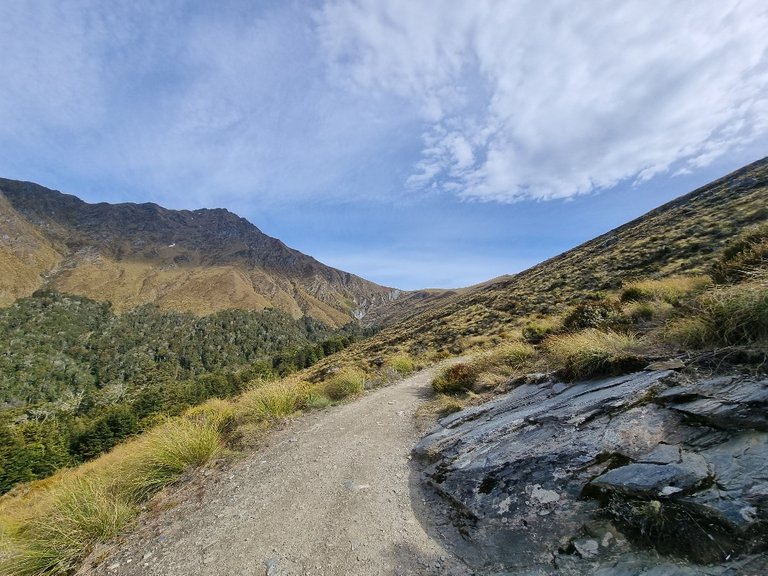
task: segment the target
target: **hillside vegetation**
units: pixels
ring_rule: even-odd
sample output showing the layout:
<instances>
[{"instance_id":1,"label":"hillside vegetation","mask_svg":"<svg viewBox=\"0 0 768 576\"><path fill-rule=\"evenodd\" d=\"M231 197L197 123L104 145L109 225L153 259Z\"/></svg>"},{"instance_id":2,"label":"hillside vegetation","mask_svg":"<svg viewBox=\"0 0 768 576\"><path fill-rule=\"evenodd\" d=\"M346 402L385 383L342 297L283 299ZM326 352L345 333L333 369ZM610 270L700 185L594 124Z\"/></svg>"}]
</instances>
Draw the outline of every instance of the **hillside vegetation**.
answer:
<instances>
[{"instance_id":1,"label":"hillside vegetation","mask_svg":"<svg viewBox=\"0 0 768 576\"><path fill-rule=\"evenodd\" d=\"M399 320L381 330L376 336L349 349L342 355L318 364L313 368L313 377L319 377L335 365L375 366L380 359L394 353L407 353L414 356L444 357L521 338L524 331L544 333L577 305L607 292L620 290L625 283L643 279L655 280L683 274L709 274L720 250L745 229L768 220L768 159L763 159L654 210L633 221L521 273L453 294L435 295L432 307L421 307L414 312L404 309L389 314Z\"/></svg>"},{"instance_id":2,"label":"hillside vegetation","mask_svg":"<svg viewBox=\"0 0 768 576\"><path fill-rule=\"evenodd\" d=\"M7 344L0 357L0 494L18 482L45 477L59 468L93 458L128 437L155 425L160 417L177 414L212 397L228 397L243 391L254 379L269 380L311 365L321 358L345 347L356 337L357 328L337 332L311 319L294 320L279 310L252 311L230 310L199 318L191 314L161 311L149 304L117 316L107 304L49 291L40 291L0 311L0 339Z\"/></svg>"},{"instance_id":3,"label":"hillside vegetation","mask_svg":"<svg viewBox=\"0 0 768 576\"><path fill-rule=\"evenodd\" d=\"M452 365L436 377L433 387L439 394L427 409L441 414L522 383L542 378L542 370L570 380L640 369L653 360L718 369L725 362L740 363L743 369L763 372L768 358L768 160L763 160L660 208L635 221L523 273L461 292L424 294L438 303L415 312L398 311L401 322L315 363L306 370L281 379L252 378L239 394L227 399L211 399L198 406L171 412L167 417L145 420L145 433L86 464L43 481L19 486L0 500L0 571L19 576L67 573L97 544L123 531L151 495L230 450L250 445L264 430L298 411L319 409L388 382L433 359L474 351L468 360ZM90 324L82 321L78 330L89 330Z\"/></svg>"}]
</instances>

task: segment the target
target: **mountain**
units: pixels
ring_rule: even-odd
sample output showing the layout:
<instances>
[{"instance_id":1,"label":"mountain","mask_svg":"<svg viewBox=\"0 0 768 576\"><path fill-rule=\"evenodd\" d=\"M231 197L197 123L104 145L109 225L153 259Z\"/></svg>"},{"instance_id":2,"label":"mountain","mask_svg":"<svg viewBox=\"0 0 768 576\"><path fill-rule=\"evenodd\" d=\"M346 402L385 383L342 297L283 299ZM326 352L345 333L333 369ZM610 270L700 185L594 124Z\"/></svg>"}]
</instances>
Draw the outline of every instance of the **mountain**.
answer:
<instances>
[{"instance_id":1,"label":"mountain","mask_svg":"<svg viewBox=\"0 0 768 576\"><path fill-rule=\"evenodd\" d=\"M43 287L112 303L115 310L122 311L147 303L155 303L162 309L207 314L230 308L252 309L279 308L295 318L309 316L330 326L340 326L356 318L364 318L372 309L396 299L401 293L325 265L271 237L243 218L223 209L169 210L154 204L87 204L76 197L27 182L0 179L0 305L6 305Z\"/></svg>"},{"instance_id":2,"label":"mountain","mask_svg":"<svg viewBox=\"0 0 768 576\"><path fill-rule=\"evenodd\" d=\"M595 297L596 293L620 288L623 282L643 278L662 278L679 274L708 273L718 251L747 226L768 221L768 158L764 158L662 206L624 225L518 274L498 278L474 287L449 293L410 293L383 312L388 320L386 328L373 337L316 366L314 370L320 374L330 362L364 364L396 351L404 351L413 354L458 354L472 347L488 345L519 335L526 326L562 314L576 304Z\"/></svg>"}]
</instances>

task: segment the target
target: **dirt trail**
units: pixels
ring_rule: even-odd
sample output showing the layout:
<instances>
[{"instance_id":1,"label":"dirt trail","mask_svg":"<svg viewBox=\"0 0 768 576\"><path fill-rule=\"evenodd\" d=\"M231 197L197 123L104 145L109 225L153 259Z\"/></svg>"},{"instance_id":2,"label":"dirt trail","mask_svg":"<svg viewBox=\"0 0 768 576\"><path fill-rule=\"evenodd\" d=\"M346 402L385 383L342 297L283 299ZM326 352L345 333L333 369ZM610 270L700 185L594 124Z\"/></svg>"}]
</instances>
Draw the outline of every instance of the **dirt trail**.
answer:
<instances>
[{"instance_id":1,"label":"dirt trail","mask_svg":"<svg viewBox=\"0 0 768 576\"><path fill-rule=\"evenodd\" d=\"M304 417L272 436L268 446L225 470L186 485L174 496L175 506L159 513L149 514L135 533L125 538L98 566L83 569L80 574L97 575L220 576L367 575L446 574L463 575L471 573L431 535L419 519L424 506L410 468L410 452L418 437L413 414L425 397L435 369L426 370L392 386L373 391L354 402Z\"/></svg>"}]
</instances>

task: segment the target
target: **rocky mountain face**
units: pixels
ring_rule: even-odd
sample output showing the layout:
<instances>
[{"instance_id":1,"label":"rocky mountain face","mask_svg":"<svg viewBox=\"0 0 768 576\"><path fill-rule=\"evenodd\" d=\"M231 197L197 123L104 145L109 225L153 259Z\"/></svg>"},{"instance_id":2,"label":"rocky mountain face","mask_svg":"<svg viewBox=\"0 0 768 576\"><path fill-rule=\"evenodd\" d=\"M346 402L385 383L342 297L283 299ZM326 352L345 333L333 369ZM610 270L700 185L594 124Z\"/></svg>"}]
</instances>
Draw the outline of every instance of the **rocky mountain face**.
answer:
<instances>
[{"instance_id":1,"label":"rocky mountain face","mask_svg":"<svg viewBox=\"0 0 768 576\"><path fill-rule=\"evenodd\" d=\"M74 197L30 183L0 179L0 304L6 304L43 286L100 300L110 300L119 311L152 301L162 308L205 314L228 308L262 309L268 307L280 308L297 318L306 315L335 327L365 316L374 308L398 298L399 292L325 265L268 236L246 220L224 209L169 210L154 204L88 204Z\"/></svg>"},{"instance_id":2,"label":"rocky mountain face","mask_svg":"<svg viewBox=\"0 0 768 576\"><path fill-rule=\"evenodd\" d=\"M424 465L423 481L451 507L441 529L454 525L462 536L451 538L459 555L483 574L633 575L648 574L673 576L767 574L768 567L768 453L768 379L737 373L695 378L663 369L568 385L557 380L531 381L488 403L445 418L414 450Z\"/></svg>"}]
</instances>

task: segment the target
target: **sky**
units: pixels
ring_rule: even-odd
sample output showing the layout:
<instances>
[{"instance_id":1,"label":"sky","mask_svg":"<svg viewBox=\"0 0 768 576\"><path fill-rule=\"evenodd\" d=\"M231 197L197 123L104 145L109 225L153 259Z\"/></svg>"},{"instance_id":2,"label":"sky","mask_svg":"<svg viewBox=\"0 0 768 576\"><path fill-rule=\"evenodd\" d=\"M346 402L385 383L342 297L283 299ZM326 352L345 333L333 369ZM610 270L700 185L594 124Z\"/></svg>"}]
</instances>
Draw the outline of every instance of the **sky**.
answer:
<instances>
[{"instance_id":1,"label":"sky","mask_svg":"<svg viewBox=\"0 0 768 576\"><path fill-rule=\"evenodd\" d=\"M607 231L659 205L768 154L768 4L763 0L358 0L202 1L2 0L0 10L0 176L31 181L95 202L153 202L176 209L224 207L248 219L264 232L321 261L385 285L405 289L466 286L524 269Z\"/></svg>"}]
</instances>

